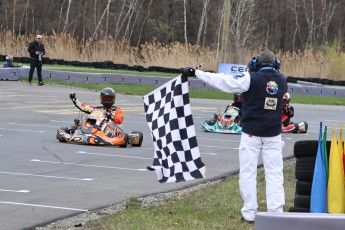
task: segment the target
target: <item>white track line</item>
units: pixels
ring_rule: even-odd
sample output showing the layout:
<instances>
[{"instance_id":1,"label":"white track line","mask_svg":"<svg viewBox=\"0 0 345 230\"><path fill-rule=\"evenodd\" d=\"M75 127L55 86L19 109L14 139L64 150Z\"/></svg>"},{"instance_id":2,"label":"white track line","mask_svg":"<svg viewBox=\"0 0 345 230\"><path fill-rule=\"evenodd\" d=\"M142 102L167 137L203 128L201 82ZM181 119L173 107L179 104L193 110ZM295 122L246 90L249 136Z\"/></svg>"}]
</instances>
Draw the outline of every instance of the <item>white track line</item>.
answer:
<instances>
[{"instance_id":1,"label":"white track line","mask_svg":"<svg viewBox=\"0 0 345 230\"><path fill-rule=\"evenodd\" d=\"M240 148L236 148L224 147L217 146L203 145L199 145L199 147L202 147L215 148L230 149L238 150Z\"/></svg>"},{"instance_id":2,"label":"white track line","mask_svg":"<svg viewBox=\"0 0 345 230\"><path fill-rule=\"evenodd\" d=\"M46 161L42 161L38 159L33 159L29 161L37 162L48 163L56 164L71 165L81 166L90 167L104 168L111 169L129 170L134 171L147 171L147 169L133 169L129 168L115 167L110 166L94 165L81 164L73 163L62 162Z\"/></svg>"},{"instance_id":3,"label":"white track line","mask_svg":"<svg viewBox=\"0 0 345 230\"><path fill-rule=\"evenodd\" d=\"M7 192L22 193L28 193L31 191L27 190L12 190L0 189L0 192Z\"/></svg>"},{"instance_id":4,"label":"white track line","mask_svg":"<svg viewBox=\"0 0 345 230\"><path fill-rule=\"evenodd\" d=\"M25 126L34 127L38 127L53 128L57 128L55 129L60 128L56 126L52 126L38 125L28 124L14 123L8 123L11 125L16 125Z\"/></svg>"},{"instance_id":5,"label":"white track line","mask_svg":"<svg viewBox=\"0 0 345 230\"><path fill-rule=\"evenodd\" d=\"M46 208L57 209L68 210L77 211L88 212L88 210L82 209L73 208L63 207L54 206L42 205L33 204L25 203L10 202L6 201L0 201L1 204L6 204L17 205L26 206L37 207Z\"/></svg>"},{"instance_id":6,"label":"white track line","mask_svg":"<svg viewBox=\"0 0 345 230\"><path fill-rule=\"evenodd\" d=\"M35 174L19 173L3 171L0 171L0 174L4 174L17 175L27 176L42 177L47 178L62 179L73 180L88 181L92 181L95 179L87 178L77 178L65 177L55 176L39 175Z\"/></svg>"},{"instance_id":7,"label":"white track line","mask_svg":"<svg viewBox=\"0 0 345 230\"><path fill-rule=\"evenodd\" d=\"M38 130L40 131L32 130L18 129L12 129L4 128L0 128L2 130L16 131L27 132L31 132L42 133L46 131L42 131Z\"/></svg>"},{"instance_id":8,"label":"white track line","mask_svg":"<svg viewBox=\"0 0 345 230\"><path fill-rule=\"evenodd\" d=\"M228 142L238 142L238 143L241 141L237 140L239 141L235 140L225 140L215 139L205 138L201 138L197 137L198 140L204 140L213 141Z\"/></svg>"},{"instance_id":9,"label":"white track line","mask_svg":"<svg viewBox=\"0 0 345 230\"><path fill-rule=\"evenodd\" d=\"M139 157L122 155L107 154L99 153L94 153L82 151L77 151L76 153L82 154L95 155L102 156L117 157L127 158L138 159L151 160L152 158Z\"/></svg>"}]
</instances>

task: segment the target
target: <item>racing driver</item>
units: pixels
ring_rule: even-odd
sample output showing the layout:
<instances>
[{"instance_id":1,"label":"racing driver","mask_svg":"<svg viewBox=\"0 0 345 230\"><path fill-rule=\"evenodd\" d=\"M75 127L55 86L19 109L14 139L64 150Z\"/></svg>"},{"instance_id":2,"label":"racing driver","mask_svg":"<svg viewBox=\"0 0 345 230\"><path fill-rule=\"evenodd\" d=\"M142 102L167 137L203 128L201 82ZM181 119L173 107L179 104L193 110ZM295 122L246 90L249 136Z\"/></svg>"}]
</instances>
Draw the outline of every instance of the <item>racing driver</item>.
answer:
<instances>
[{"instance_id":1,"label":"racing driver","mask_svg":"<svg viewBox=\"0 0 345 230\"><path fill-rule=\"evenodd\" d=\"M114 106L114 105L116 98L116 93L114 89L110 88L103 88L100 94L100 98L102 106L94 106L86 105L78 100L75 93L70 93L70 98L76 107L81 110L81 111L86 113L89 114L95 109L103 109L105 110L107 115L107 119L112 121L117 124L121 124L122 123L124 119L124 115L121 109L121 108Z\"/></svg>"}]
</instances>

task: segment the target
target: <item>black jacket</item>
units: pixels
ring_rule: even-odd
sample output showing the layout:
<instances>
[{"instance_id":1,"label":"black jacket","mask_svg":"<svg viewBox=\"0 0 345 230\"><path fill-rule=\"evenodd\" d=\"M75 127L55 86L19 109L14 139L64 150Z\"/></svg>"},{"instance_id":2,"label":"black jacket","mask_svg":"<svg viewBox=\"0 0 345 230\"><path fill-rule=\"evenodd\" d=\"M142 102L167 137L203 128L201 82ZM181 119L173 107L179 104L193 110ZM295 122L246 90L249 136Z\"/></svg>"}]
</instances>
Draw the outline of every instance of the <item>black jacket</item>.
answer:
<instances>
[{"instance_id":1,"label":"black jacket","mask_svg":"<svg viewBox=\"0 0 345 230\"><path fill-rule=\"evenodd\" d=\"M35 40L31 42L28 47L28 51L30 55L30 57L35 59L38 60L38 54L37 56L36 51L41 52L42 52L44 56L45 52L44 44L43 43L39 43Z\"/></svg>"},{"instance_id":2,"label":"black jacket","mask_svg":"<svg viewBox=\"0 0 345 230\"><path fill-rule=\"evenodd\" d=\"M250 72L251 81L249 90L243 93L243 101L241 113L242 115L242 130L246 133L261 137L270 137L278 135L282 132L281 131L282 97L287 91L287 84L286 77L282 74L273 69L271 70L260 70L256 72Z\"/></svg>"}]
</instances>

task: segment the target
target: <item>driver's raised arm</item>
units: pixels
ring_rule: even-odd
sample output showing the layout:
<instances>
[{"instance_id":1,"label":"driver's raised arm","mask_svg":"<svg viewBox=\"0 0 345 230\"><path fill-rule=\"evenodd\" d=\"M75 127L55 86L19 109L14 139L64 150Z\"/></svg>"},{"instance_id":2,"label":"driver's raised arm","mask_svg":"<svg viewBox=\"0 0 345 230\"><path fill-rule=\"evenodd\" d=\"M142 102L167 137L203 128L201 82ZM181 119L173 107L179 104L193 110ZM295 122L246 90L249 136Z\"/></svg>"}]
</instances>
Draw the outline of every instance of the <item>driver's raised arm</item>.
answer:
<instances>
[{"instance_id":1,"label":"driver's raised arm","mask_svg":"<svg viewBox=\"0 0 345 230\"><path fill-rule=\"evenodd\" d=\"M76 97L76 94L72 92L71 94L70 92L70 98L76 107L83 112L88 113L86 114L90 114L93 110L94 109L93 107L80 102Z\"/></svg>"}]
</instances>

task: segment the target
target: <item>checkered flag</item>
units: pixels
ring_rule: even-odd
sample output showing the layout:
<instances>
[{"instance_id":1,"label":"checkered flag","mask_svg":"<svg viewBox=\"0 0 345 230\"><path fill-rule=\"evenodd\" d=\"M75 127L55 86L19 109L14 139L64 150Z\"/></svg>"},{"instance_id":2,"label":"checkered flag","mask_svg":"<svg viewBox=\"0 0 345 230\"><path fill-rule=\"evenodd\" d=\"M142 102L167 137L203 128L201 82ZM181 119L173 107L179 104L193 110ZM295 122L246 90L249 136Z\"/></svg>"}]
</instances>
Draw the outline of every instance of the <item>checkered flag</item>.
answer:
<instances>
[{"instance_id":1,"label":"checkered flag","mask_svg":"<svg viewBox=\"0 0 345 230\"><path fill-rule=\"evenodd\" d=\"M205 165L201 160L194 124L192 116L189 98L189 89L187 77L178 76L150 93L144 96L144 106L146 117L151 133L155 150L153 165L147 168L156 172L159 182L164 183L186 181L205 177L206 169Z\"/></svg>"}]
</instances>

